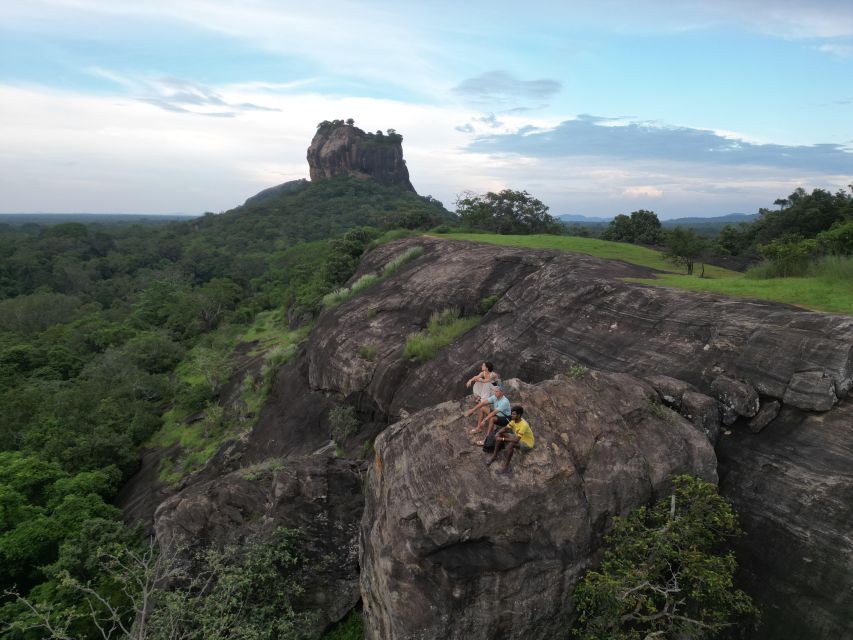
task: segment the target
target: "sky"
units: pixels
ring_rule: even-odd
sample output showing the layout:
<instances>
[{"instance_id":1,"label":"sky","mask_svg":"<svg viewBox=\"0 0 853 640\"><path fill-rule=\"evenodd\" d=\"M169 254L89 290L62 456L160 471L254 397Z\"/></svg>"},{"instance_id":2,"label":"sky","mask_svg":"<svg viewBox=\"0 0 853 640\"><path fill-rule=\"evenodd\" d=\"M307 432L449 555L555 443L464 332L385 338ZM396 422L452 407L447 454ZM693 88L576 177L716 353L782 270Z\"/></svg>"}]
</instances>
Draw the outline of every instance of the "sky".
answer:
<instances>
[{"instance_id":1,"label":"sky","mask_svg":"<svg viewBox=\"0 0 853 640\"><path fill-rule=\"evenodd\" d=\"M0 212L187 213L228 210L264 188L309 175L305 153L319 121L352 118L366 131L394 129L400 133L412 183L420 194L436 197L452 210L459 193L526 189L550 207L552 213L607 217L640 209L654 210L661 219L754 212L798 188L847 189L853 178L853 3L848 0L729 0L554 2L449 2L214 0L0 0Z\"/></svg>"}]
</instances>

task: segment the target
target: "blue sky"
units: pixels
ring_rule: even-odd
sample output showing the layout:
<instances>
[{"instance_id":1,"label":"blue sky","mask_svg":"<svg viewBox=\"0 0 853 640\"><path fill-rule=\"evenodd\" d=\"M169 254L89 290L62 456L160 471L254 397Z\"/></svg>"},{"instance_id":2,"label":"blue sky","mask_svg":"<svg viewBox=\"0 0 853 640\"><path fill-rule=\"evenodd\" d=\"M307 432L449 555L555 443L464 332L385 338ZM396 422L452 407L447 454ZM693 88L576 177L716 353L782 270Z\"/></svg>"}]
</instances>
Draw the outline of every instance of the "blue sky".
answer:
<instances>
[{"instance_id":1,"label":"blue sky","mask_svg":"<svg viewBox=\"0 0 853 640\"><path fill-rule=\"evenodd\" d=\"M353 117L364 130L393 128L403 134L405 154L415 188L451 206L458 192L527 189L557 213L609 216L645 207L665 218L755 211L799 187L841 189L853 179L853 2L823 0L733 0L669 2L535 2L300 2L193 0L29 0L25 3L3 2L0 19L0 211L196 213L229 209L265 187L308 175L305 151L320 120Z\"/></svg>"}]
</instances>

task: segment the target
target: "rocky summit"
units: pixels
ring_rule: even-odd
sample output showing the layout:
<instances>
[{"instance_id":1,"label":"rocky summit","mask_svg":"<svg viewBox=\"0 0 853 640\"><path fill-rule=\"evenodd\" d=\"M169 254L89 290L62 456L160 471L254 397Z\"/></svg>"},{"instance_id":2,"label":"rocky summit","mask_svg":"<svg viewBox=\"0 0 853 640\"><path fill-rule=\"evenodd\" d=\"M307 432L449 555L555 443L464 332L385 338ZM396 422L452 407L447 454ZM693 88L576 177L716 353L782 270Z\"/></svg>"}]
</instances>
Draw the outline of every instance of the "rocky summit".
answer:
<instances>
[{"instance_id":1,"label":"rocky summit","mask_svg":"<svg viewBox=\"0 0 853 640\"><path fill-rule=\"evenodd\" d=\"M335 548L352 549L358 534L358 565L351 554L338 553L331 590L306 595L323 602L323 619L330 620L362 598L367 638L563 638L574 619L570 595L583 571L596 563L609 520L665 492L672 474L689 473L715 480L739 513L746 535L737 543L744 584L764 613L762 625L750 639L853 638L853 546L850 511L853 500L853 318L772 303L649 287L625 279L654 276L652 269L577 254L484 245L422 237L382 245L364 258L351 283L367 274L382 274L386 265L414 246L424 250L420 256L322 315L297 359L281 369L253 430L213 459L211 466L157 509L156 530L164 541L179 535L217 538L250 528L299 525L326 538ZM509 478L497 475L466 430L474 423L461 412L473 402L464 384L484 359L494 361L512 403L521 403L537 439L534 451L514 456ZM425 328L433 312L450 308L479 322L427 361L403 357L409 335ZM378 436L365 462L322 462L335 456L329 412L343 401L359 413L361 437ZM248 481L242 468L257 468L270 459L278 465L261 480ZM496 606L508 613L493 618Z\"/></svg>"},{"instance_id":2,"label":"rocky summit","mask_svg":"<svg viewBox=\"0 0 853 640\"><path fill-rule=\"evenodd\" d=\"M356 126L339 121L325 121L320 124L307 152L311 181L343 175L348 175L364 179L371 179L384 185L400 187L409 191L415 191L410 181L402 149L402 136L391 129L386 132L367 133Z\"/></svg>"}]
</instances>

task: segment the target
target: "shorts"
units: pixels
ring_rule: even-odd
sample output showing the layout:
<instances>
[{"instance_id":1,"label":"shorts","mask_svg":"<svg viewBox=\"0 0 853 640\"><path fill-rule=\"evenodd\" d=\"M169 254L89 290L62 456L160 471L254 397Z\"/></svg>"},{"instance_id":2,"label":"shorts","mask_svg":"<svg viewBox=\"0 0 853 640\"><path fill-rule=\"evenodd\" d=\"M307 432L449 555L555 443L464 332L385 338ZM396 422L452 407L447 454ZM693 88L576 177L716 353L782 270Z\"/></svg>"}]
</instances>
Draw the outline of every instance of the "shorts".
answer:
<instances>
[{"instance_id":1,"label":"shorts","mask_svg":"<svg viewBox=\"0 0 853 640\"><path fill-rule=\"evenodd\" d=\"M510 419L500 414L499 414L497 415L496 415L494 424L499 427L502 427L508 425Z\"/></svg>"},{"instance_id":2,"label":"shorts","mask_svg":"<svg viewBox=\"0 0 853 640\"><path fill-rule=\"evenodd\" d=\"M527 453L533 450L533 447L525 444L526 443L519 443L519 448L523 453Z\"/></svg>"}]
</instances>

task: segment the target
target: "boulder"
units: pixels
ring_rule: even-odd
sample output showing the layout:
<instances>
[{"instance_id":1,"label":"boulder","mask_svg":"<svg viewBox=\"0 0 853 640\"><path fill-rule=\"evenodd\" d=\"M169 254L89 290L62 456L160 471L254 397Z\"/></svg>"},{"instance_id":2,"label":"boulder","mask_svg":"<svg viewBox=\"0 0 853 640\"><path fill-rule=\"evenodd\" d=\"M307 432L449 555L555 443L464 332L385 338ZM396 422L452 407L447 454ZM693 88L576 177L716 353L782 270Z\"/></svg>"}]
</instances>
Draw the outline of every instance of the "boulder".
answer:
<instances>
[{"instance_id":1,"label":"boulder","mask_svg":"<svg viewBox=\"0 0 853 640\"><path fill-rule=\"evenodd\" d=\"M211 481L194 484L161 504L155 515L155 529L158 542L163 549L184 543L224 545L237 543L250 536L262 539L281 526L301 531L300 550L315 569L300 598L301 602L318 616L309 630L318 636L326 627L342 618L359 600L357 551L358 545L358 525L364 502L361 486L362 463L332 458L313 457L297 461L272 461L237 471Z\"/></svg>"},{"instance_id":2,"label":"boulder","mask_svg":"<svg viewBox=\"0 0 853 640\"><path fill-rule=\"evenodd\" d=\"M793 405L800 408L818 411L828 411L837 401L835 386L833 379L823 371L806 371L793 374L785 391L783 399L784 403Z\"/></svg>"},{"instance_id":3,"label":"boulder","mask_svg":"<svg viewBox=\"0 0 853 640\"><path fill-rule=\"evenodd\" d=\"M674 474L689 473L715 481L715 455L707 439L675 412L651 410L656 394L649 385L629 375L591 371L578 379L558 378L532 385L509 380L506 393L514 404L521 403L537 440L533 451L514 455L511 476L497 475L495 467L483 466L488 456L470 442L467 433L473 419L460 416L467 403L451 401L423 410L388 428L375 442L375 461L369 472L366 505L361 527L360 565L366 639L516 639L564 637L574 618L571 594L580 576L590 566L610 519L664 494Z\"/></svg>"},{"instance_id":4,"label":"boulder","mask_svg":"<svg viewBox=\"0 0 853 640\"><path fill-rule=\"evenodd\" d=\"M697 392L688 391L683 394L681 412L691 423L705 435L712 444L716 443L719 436L721 420L719 403L713 398Z\"/></svg>"},{"instance_id":5,"label":"boulder","mask_svg":"<svg viewBox=\"0 0 853 640\"><path fill-rule=\"evenodd\" d=\"M721 407L723 424L730 425L740 416L747 417L752 417L758 412L760 404L758 394L749 383L726 376L719 376L711 383L710 387L714 396L720 403Z\"/></svg>"},{"instance_id":6,"label":"boulder","mask_svg":"<svg viewBox=\"0 0 853 640\"><path fill-rule=\"evenodd\" d=\"M853 399L847 398L830 411L819 414L809 413L784 405L770 428L756 435L745 429L736 429L717 446L721 493L732 502L746 535L737 541L737 555L745 588L755 599L762 612L762 625L749 637L755 640L787 639L834 640L853 637L853 510L853 464Z\"/></svg>"},{"instance_id":7,"label":"boulder","mask_svg":"<svg viewBox=\"0 0 853 640\"><path fill-rule=\"evenodd\" d=\"M754 433L758 433L768 425L768 424L775 419L779 412L781 405L778 401L774 400L769 402L763 403L757 414L752 418L748 424L749 429Z\"/></svg>"},{"instance_id":8,"label":"boulder","mask_svg":"<svg viewBox=\"0 0 853 640\"><path fill-rule=\"evenodd\" d=\"M389 135L368 133L355 126L339 123L326 122L320 125L307 151L310 176L312 181L344 175L373 180L387 186L397 186L409 191L415 191L410 181L402 149L402 136L389 131Z\"/></svg>"},{"instance_id":9,"label":"boulder","mask_svg":"<svg viewBox=\"0 0 853 640\"><path fill-rule=\"evenodd\" d=\"M697 389L690 383L663 375L653 375L644 378L658 393L662 401L677 410L681 409L683 394L688 391L697 392Z\"/></svg>"}]
</instances>

